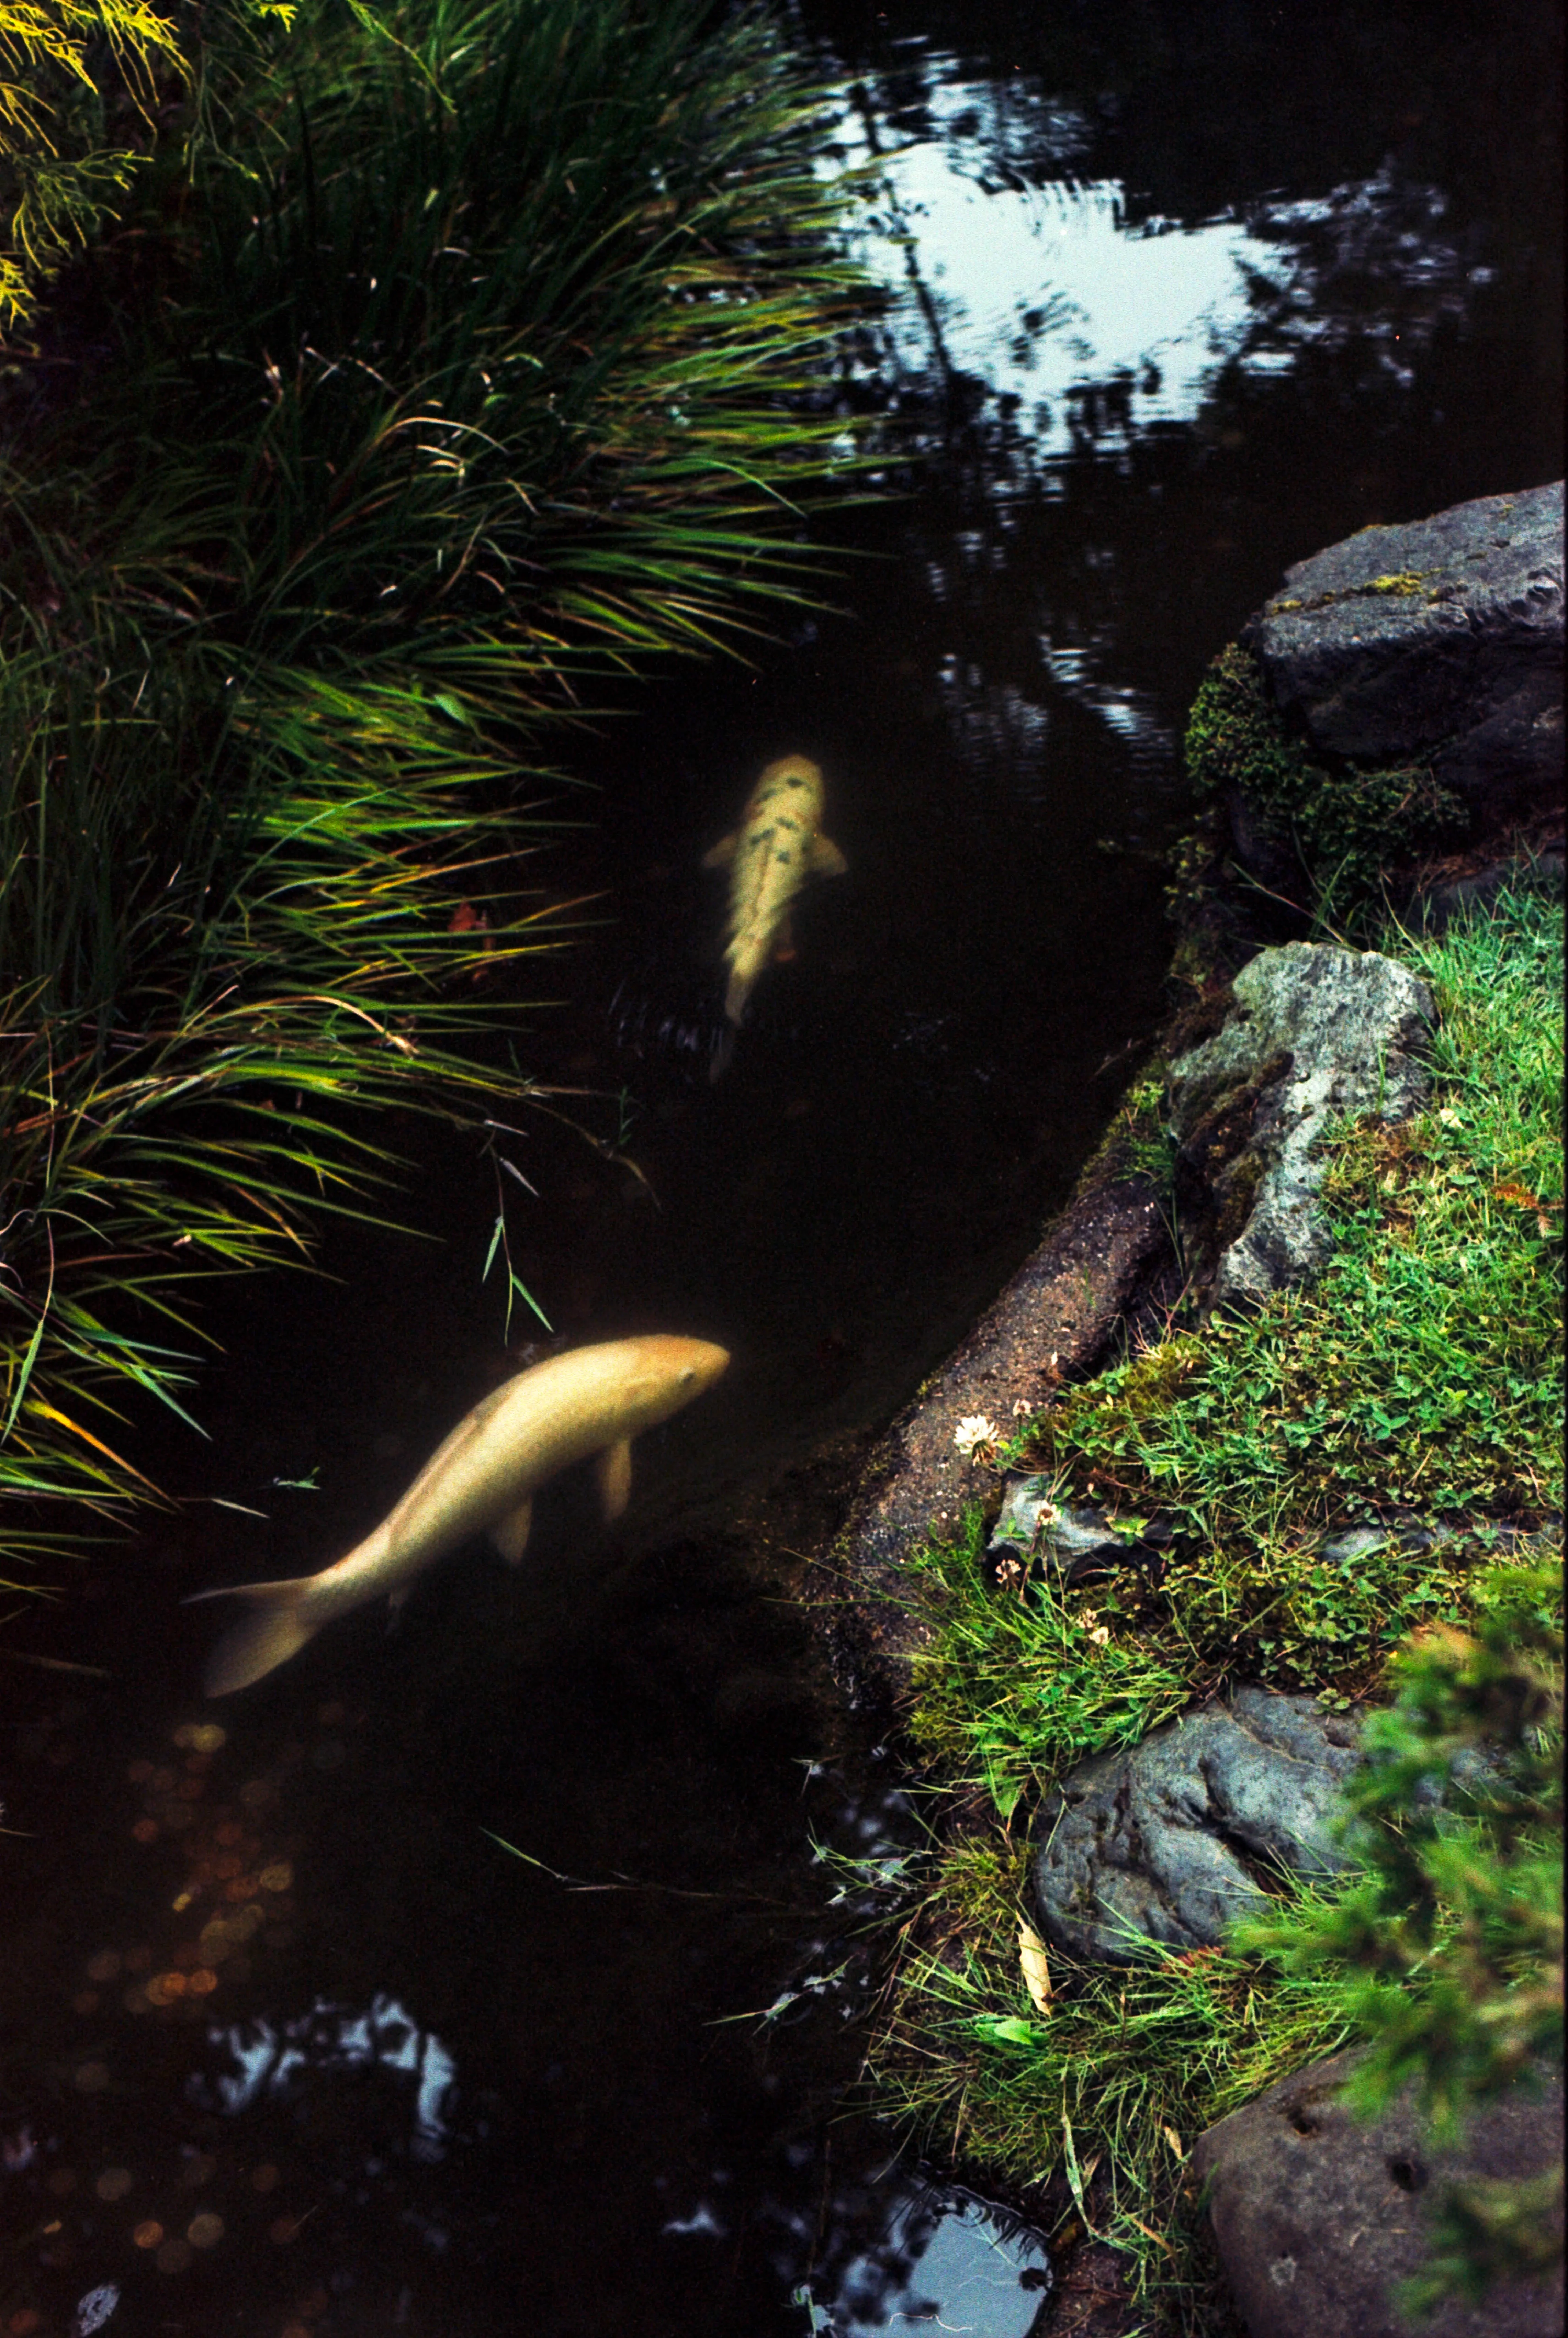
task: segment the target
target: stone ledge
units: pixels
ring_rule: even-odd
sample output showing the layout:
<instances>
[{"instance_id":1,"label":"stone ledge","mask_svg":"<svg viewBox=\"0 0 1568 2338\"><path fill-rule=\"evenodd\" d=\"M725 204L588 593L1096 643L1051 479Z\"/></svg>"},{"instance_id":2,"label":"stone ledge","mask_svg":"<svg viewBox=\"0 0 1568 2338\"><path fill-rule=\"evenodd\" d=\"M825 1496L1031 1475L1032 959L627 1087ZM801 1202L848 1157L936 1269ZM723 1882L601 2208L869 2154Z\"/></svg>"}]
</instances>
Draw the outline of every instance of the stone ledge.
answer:
<instances>
[{"instance_id":1,"label":"stone ledge","mask_svg":"<svg viewBox=\"0 0 1568 2338\"><path fill-rule=\"evenodd\" d=\"M834 1673L854 1704L896 1711L907 1702L907 1658L929 1643L929 1631L907 1608L903 1553L929 1534L957 1526L966 1506L993 1489L988 1475L962 1454L952 1433L959 1419L982 1413L1007 1429L1021 1414L1039 1411L1062 1382L1088 1375L1101 1361L1127 1308L1170 1253L1169 1236L1154 1187L1143 1176L1126 1174L1114 1144L1093 1162L1077 1194L969 1334L894 1422L872 1455L845 1529L813 1571L807 1596L820 1606Z\"/></svg>"},{"instance_id":2,"label":"stone ledge","mask_svg":"<svg viewBox=\"0 0 1568 2338\"><path fill-rule=\"evenodd\" d=\"M1245 627L1240 640L1259 659L1278 707L1299 722L1315 749L1373 764L1420 760L1470 806L1479 832L1489 833L1559 797L1563 766L1563 486L1559 484L1469 501L1413 523L1370 527L1291 566L1281 589Z\"/></svg>"}]
</instances>

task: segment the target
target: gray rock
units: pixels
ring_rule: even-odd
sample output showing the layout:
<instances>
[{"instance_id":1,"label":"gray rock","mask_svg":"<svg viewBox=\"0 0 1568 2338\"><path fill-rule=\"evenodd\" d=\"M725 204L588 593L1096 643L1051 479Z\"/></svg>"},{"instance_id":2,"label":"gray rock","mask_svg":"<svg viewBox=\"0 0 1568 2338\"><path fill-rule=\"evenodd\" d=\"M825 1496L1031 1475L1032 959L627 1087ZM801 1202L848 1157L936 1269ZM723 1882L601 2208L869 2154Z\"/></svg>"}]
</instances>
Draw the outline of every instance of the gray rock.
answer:
<instances>
[{"instance_id":1,"label":"gray rock","mask_svg":"<svg viewBox=\"0 0 1568 2338\"><path fill-rule=\"evenodd\" d=\"M1429 882L1417 889L1400 914L1424 934L1441 932L1455 920L1492 903L1502 893L1543 890L1562 898L1566 863L1562 850L1547 849L1523 859L1512 854L1493 860L1461 876Z\"/></svg>"},{"instance_id":2,"label":"gray rock","mask_svg":"<svg viewBox=\"0 0 1568 2338\"><path fill-rule=\"evenodd\" d=\"M1418 758L1466 801L1481 829L1491 831L1558 798L1563 772L1563 485L1463 503L1418 523L1369 528L1289 568L1280 592L1240 636L1259 661L1279 706L1299 718L1314 745L1365 762L1387 764Z\"/></svg>"},{"instance_id":3,"label":"gray rock","mask_svg":"<svg viewBox=\"0 0 1568 2338\"><path fill-rule=\"evenodd\" d=\"M1372 1113L1387 1123L1406 1117L1426 1097L1430 1077L1418 1054L1436 1017L1430 991L1414 974L1381 954L1295 942L1260 952L1234 979L1235 1007L1221 1031L1172 1063L1168 1100L1188 1203L1198 1194L1212 1230L1214 1304L1259 1299L1308 1276L1325 1262L1332 1243L1315 1199L1324 1173L1319 1145L1331 1117Z\"/></svg>"},{"instance_id":4,"label":"gray rock","mask_svg":"<svg viewBox=\"0 0 1568 2338\"><path fill-rule=\"evenodd\" d=\"M1426 2221L1445 2182L1538 2175L1563 2156L1562 2079L1547 2078L1538 2097L1518 2088L1475 2114L1462 2149L1439 2155L1428 2149L1408 2097L1372 2123L1354 2119L1337 2097L1356 2057L1347 2052L1295 2074L1204 2133L1193 2149L1191 2170L1210 2185L1210 2215L1237 2307L1254 2338L1549 2338L1563 2330L1563 2274L1500 2284L1475 2307L1451 2303L1414 2328L1396 2311L1395 2287L1418 2271L1427 2253Z\"/></svg>"},{"instance_id":5,"label":"gray rock","mask_svg":"<svg viewBox=\"0 0 1568 2338\"><path fill-rule=\"evenodd\" d=\"M1342 1572L1348 1571L1358 1561L1386 1548L1394 1538L1392 1532L1377 1527L1363 1524L1325 1539L1320 1546L1319 1555L1323 1560L1339 1567Z\"/></svg>"},{"instance_id":6,"label":"gray rock","mask_svg":"<svg viewBox=\"0 0 1568 2338\"><path fill-rule=\"evenodd\" d=\"M1057 1567L1069 1585L1101 1568L1132 1563L1156 1564L1161 1554L1152 1543L1116 1529L1096 1508L1057 1505L1051 1498L1053 1481L1048 1475L1036 1475L1009 1482L987 1549L994 1558L1014 1553L1026 1563L1040 1555Z\"/></svg>"},{"instance_id":7,"label":"gray rock","mask_svg":"<svg viewBox=\"0 0 1568 2338\"><path fill-rule=\"evenodd\" d=\"M1499 1559L1554 1561L1560 1557L1563 1545L1563 1520L1558 1513L1547 1513L1540 1528L1529 1529L1494 1523L1492 1529L1495 1555Z\"/></svg>"},{"instance_id":8,"label":"gray rock","mask_svg":"<svg viewBox=\"0 0 1568 2338\"><path fill-rule=\"evenodd\" d=\"M1330 1873L1348 1863L1333 1829L1340 1785L1357 1762L1358 1725L1353 1718L1327 1713L1311 1698L1245 1686L1152 1733L1136 1747L1095 1757L1072 1772L1041 1813L1032 1873L1038 1909L1048 1936L1080 1957L1132 1962L1148 1940L1181 1949L1220 1945L1231 1920L1263 1905L1267 1896L1246 1866L1247 1858L1269 1859L1303 1873Z\"/></svg>"},{"instance_id":9,"label":"gray rock","mask_svg":"<svg viewBox=\"0 0 1568 2338\"><path fill-rule=\"evenodd\" d=\"M1523 1528L1480 1517L1452 1521L1446 1527L1430 1527L1406 1516L1386 1525L1365 1523L1352 1526L1321 1540L1318 1557L1347 1572L1359 1561L1393 1544L1405 1553L1420 1553L1444 1542L1466 1542L1472 1560L1481 1559L1489 1550L1498 1560L1554 1559L1562 1548L1562 1519L1551 1513L1538 1528Z\"/></svg>"},{"instance_id":10,"label":"gray rock","mask_svg":"<svg viewBox=\"0 0 1568 2338\"><path fill-rule=\"evenodd\" d=\"M1319 1547L1319 1557L1347 1573L1360 1560L1395 1544L1403 1552L1416 1553L1432 1547L1437 1537L1432 1531L1411 1523L1383 1527L1364 1524L1351 1528L1325 1539Z\"/></svg>"}]
</instances>

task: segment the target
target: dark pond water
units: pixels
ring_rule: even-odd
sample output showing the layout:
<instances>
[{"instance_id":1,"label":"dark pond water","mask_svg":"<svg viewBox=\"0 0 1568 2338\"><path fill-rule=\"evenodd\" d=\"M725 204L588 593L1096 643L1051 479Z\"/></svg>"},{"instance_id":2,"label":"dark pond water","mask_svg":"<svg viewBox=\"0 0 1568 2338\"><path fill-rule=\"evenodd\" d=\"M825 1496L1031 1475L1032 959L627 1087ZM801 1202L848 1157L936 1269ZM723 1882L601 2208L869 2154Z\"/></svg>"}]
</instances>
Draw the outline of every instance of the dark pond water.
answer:
<instances>
[{"instance_id":1,"label":"dark pond water","mask_svg":"<svg viewBox=\"0 0 1568 2338\"><path fill-rule=\"evenodd\" d=\"M274 1282L213 1317L228 1351L201 1389L210 1443L146 1446L189 1505L177 1526L10 1626L5 1646L99 1673L4 1665L0 1865L0 2333L442 2333L659 2338L932 2327L1024 2338L1045 2304L1045 2252L965 2196L926 2190L847 2101L870 1981L854 1891L819 1849L893 1861L913 1835L892 1763L828 1695L791 1591L848 1462L1030 1248L1113 1106L1119 1076L1161 1011L1161 852L1182 810L1175 740L1203 664L1292 560L1359 526L1554 476L1559 467L1554 10L1352 8L1006 7L808 8L801 26L838 83L843 159L876 159L859 249L903 300L845 378L845 397L900 417L899 500L822 528L862 552L830 587L839 604L752 665L667 675L583 754L593 823L539 865L554 893L600 892L605 922L541 982L573 1003L519 1017L519 1060L588 1094L570 1106L641 1174L525 1113L503 1147L533 1194L475 1150L409 1136L418 1222L440 1242L334 1240L329 1285ZM546 1332L480 1279L501 1194L517 1274L570 1341L658 1327L723 1340L736 1359L720 1390L646 1442L629 1518L608 1537L572 1482L550 1489L518 1577L475 1549L423 1584L394 1636L365 1610L251 1693L212 1707L198 1693L211 1618L176 1602L201 1584L315 1569L375 1523L450 1423ZM771 756L818 759L848 870L803 903L794 958L765 975L730 1072L710 1084L722 886L698 865Z\"/></svg>"}]
</instances>

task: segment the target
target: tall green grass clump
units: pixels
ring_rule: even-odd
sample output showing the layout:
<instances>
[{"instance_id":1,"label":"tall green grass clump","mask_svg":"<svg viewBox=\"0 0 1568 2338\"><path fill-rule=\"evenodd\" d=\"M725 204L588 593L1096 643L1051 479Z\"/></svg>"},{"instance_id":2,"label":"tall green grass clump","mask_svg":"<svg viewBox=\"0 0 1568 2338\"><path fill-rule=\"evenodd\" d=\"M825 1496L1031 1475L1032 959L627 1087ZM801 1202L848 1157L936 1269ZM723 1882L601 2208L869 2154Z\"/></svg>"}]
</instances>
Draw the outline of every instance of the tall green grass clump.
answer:
<instances>
[{"instance_id":1,"label":"tall green grass clump","mask_svg":"<svg viewBox=\"0 0 1568 2338\"><path fill-rule=\"evenodd\" d=\"M914 1661L912 1730L952 1825L926 1862L920 1905L905 1909L885 2028L869 2058L875 2099L944 2155L1009 2186L1066 2186L1073 2219L1124 2249L1132 2285L1169 2326L1210 2331L1220 2310L1183 2160L1195 2133L1294 2068L1367 2033L1372 1996L1388 2015L1381 2070L1432 2072L1434 2100L1464 2087L1480 2046L1441 2025L1486 1963L1541 2019L1519 2032L1536 2051L1561 2020L1560 1804L1469 1809L1476 1835L1402 1817L1412 1758L1443 1765L1496 1687L1495 1616L1528 1606L1550 1638L1553 1587L1531 1543L1550 1536L1562 1515L1563 908L1544 893L1519 891L1427 938L1391 934L1383 944L1428 980L1440 1008L1428 1106L1403 1126L1348 1125L1335 1138L1323 1190L1337 1247L1317 1280L1250 1314L1185 1325L1063 1397L1009 1449L1009 1460L1053 1473L1059 1502L1096 1504L1125 1529L1167 1537L1157 1578L1132 1568L1070 1588L1053 1577L1004 1590L987 1575L983 1510L909 1562L932 1642ZM1107 1971L1052 1952L1050 2009L1035 2002L1021 1951L1030 1816L1073 1763L1147 1732L1233 1680L1263 1681L1343 1709L1386 1701L1391 1678L1439 1712L1439 1749L1412 1754L1409 1719L1367 1725L1396 1761L1374 1773L1365 1816L1387 1826L1346 1895L1282 1883L1277 1953L1239 1944ZM1470 2203L1434 2279L1485 2252L1477 2220L1508 2207ZM1438 1695L1433 1666L1475 1646L1480 1669ZM1408 1979L1438 1940L1426 1995ZM1554 1659L1532 1642L1531 1678ZM1348 1951L1377 1943L1369 1974ZM1480 2026L1504 2037L1496 2006ZM1419 1874L1413 1907L1394 1904Z\"/></svg>"},{"instance_id":2,"label":"tall green grass clump","mask_svg":"<svg viewBox=\"0 0 1568 2338\"><path fill-rule=\"evenodd\" d=\"M113 225L60 280L41 342L0 391L0 1121L7 1127L0 1242L0 1481L24 1550L68 1501L119 1509L141 1489L118 1418L135 1384L177 1405L191 1339L180 1287L193 1277L302 1253L315 1212L355 1206L388 1164L358 1110L399 1100L482 1118L528 1084L489 1033L518 1009L516 960L563 937L527 861L563 815L561 761L605 682L668 652L704 653L802 591L802 503L854 467L830 396L834 342L862 294L834 245L844 195L813 168L817 101L768 17L748 10L716 24L697 0L309 0L289 30L260 28L225 87L220 140L192 139L189 112L150 152Z\"/></svg>"},{"instance_id":3,"label":"tall green grass clump","mask_svg":"<svg viewBox=\"0 0 1568 2338\"><path fill-rule=\"evenodd\" d=\"M1331 1977L1308 1971L1260 1980L1257 1960L1218 1949L1178 1954L1160 1948L1129 1968L1084 1967L1052 1951L1050 2006L1043 2011L1029 1993L1020 1960L1020 1913L1027 1886L1027 1851L1020 1837L957 1840L923 1862L924 1898L897 1910L898 1963L866 2063L865 2089L872 2107L941 2162L1025 2203L1062 2256L1086 2238L1105 2242L1121 2253L1141 2332L1230 2330L1215 2314L1213 2274L1185 2164L1200 2132L1304 2062L1335 2052L1349 2035L1341 1987Z\"/></svg>"}]
</instances>

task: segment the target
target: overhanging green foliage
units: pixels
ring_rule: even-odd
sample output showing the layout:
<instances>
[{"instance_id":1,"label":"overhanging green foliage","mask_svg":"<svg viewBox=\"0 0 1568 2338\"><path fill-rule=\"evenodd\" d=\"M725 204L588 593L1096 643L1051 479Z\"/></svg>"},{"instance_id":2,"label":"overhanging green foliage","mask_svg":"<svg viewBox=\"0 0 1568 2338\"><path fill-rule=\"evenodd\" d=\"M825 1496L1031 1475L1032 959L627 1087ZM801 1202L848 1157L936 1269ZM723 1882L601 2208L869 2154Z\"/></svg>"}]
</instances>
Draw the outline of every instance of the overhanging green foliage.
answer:
<instances>
[{"instance_id":1,"label":"overhanging green foliage","mask_svg":"<svg viewBox=\"0 0 1568 2338\"><path fill-rule=\"evenodd\" d=\"M344 1110L400 1098L446 1111L528 1085L480 1034L519 1006L506 962L554 938L523 862L560 817L567 729L606 679L663 652L703 650L799 590L801 494L854 467L828 390L834 338L860 295L831 246L842 195L813 170L814 97L768 18L744 13L715 27L695 0L408 0L380 14L317 0L230 91L222 151L176 123L71 294L65 372L13 378L0 405L0 960L16 985L0 1008L0 1114L5 1124L2 1490L119 1503L139 1493L113 1413L135 1382L177 1402L190 1327L165 1313L191 1274L299 1253L312 1212L348 1205L387 1164Z\"/></svg>"},{"instance_id":2,"label":"overhanging green foliage","mask_svg":"<svg viewBox=\"0 0 1568 2338\"><path fill-rule=\"evenodd\" d=\"M1562 1586L1557 1567L1495 1569L1479 1588L1475 1634L1436 1628L1420 1636L1394 1659L1395 1703L1367 1723L1367 1766L1352 1780L1345 1797L1363 1874L1323 1903L1236 1926L1231 1943L1241 1955L1262 1953L1288 1975L1338 1979L1349 2020L1371 2042L1347 2092L1355 2107L1375 2114L1410 2081L1439 2146L1462 2140L1469 2109L1529 2075L1537 2060L1561 2066L1563 2049L1563 1944ZM1498 2272L1540 2270L1561 2256L1562 2166L1527 2187L1500 2184L1457 2187L1440 2215L1436 2264L1417 2284L1414 2303L1431 2306L1453 2291L1478 2300Z\"/></svg>"}]
</instances>

